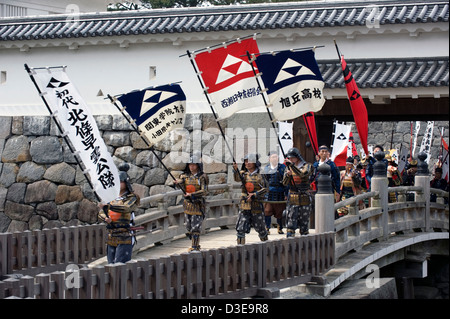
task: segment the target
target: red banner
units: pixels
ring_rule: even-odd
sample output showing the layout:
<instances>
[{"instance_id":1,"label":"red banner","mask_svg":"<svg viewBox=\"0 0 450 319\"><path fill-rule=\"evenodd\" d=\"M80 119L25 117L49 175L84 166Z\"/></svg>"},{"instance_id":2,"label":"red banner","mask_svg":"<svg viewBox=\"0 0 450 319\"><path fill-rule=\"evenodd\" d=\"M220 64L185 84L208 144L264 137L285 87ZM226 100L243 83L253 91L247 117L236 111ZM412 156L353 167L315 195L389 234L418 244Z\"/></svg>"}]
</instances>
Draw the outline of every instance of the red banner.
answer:
<instances>
[{"instance_id":1,"label":"red banner","mask_svg":"<svg viewBox=\"0 0 450 319\"><path fill-rule=\"evenodd\" d=\"M351 73L343 56L341 56L341 65L343 72L347 93L351 107L354 119L361 143L364 150L365 154L369 154L367 142L368 138L368 115L366 107L358 88L354 79Z\"/></svg>"},{"instance_id":2,"label":"red banner","mask_svg":"<svg viewBox=\"0 0 450 319\"><path fill-rule=\"evenodd\" d=\"M318 153L317 130L316 132L316 129L314 113L312 112L308 112L303 115L304 122L307 129L309 138L315 155L319 154Z\"/></svg>"}]
</instances>

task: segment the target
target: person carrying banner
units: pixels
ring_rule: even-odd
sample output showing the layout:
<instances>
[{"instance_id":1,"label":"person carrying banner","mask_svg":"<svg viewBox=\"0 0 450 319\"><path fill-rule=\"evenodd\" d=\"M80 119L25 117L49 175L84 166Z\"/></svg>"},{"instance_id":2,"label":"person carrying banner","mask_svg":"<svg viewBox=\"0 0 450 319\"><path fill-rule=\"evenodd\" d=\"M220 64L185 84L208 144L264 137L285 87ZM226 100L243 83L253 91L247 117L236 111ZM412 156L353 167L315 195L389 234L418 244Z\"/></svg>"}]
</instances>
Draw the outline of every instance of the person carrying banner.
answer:
<instances>
[{"instance_id":1,"label":"person carrying banner","mask_svg":"<svg viewBox=\"0 0 450 319\"><path fill-rule=\"evenodd\" d=\"M191 239L192 244L188 251L200 251L200 236L202 224L205 217L205 197L208 192L208 186L209 180L207 175L203 171L203 167L200 156L195 155L190 157L189 161L184 174L180 175L180 178L173 182L185 190L183 206L184 207L186 227L187 231L186 236Z\"/></svg>"},{"instance_id":2,"label":"person carrying banner","mask_svg":"<svg viewBox=\"0 0 450 319\"><path fill-rule=\"evenodd\" d=\"M359 194L361 186L361 176L355 168L354 165L354 161L353 157L347 157L346 163L345 170L341 171L340 185L341 189L340 196L340 201L344 200ZM338 210L338 217L342 217L348 214L349 210L348 205L339 209Z\"/></svg>"},{"instance_id":3,"label":"person carrying banner","mask_svg":"<svg viewBox=\"0 0 450 319\"><path fill-rule=\"evenodd\" d=\"M322 145L317 149L319 150L318 155L318 160L313 163L314 172L311 176L311 181L313 190L317 189L318 178L320 177L320 173L318 169L320 165L325 164L329 164L331 171L331 175L332 187L335 195L335 199L337 200L340 192L340 173L339 169L334 162L329 158L330 154L328 147L326 145Z\"/></svg>"},{"instance_id":4,"label":"person carrying banner","mask_svg":"<svg viewBox=\"0 0 450 319\"><path fill-rule=\"evenodd\" d=\"M106 243L107 245L107 260L109 264L118 263L125 263L131 259L132 252L132 248L135 242L133 227L134 223L134 212L137 208L140 202L139 196L135 194L131 185L129 177L127 173L130 167L128 163L124 163L119 166L120 192L119 197L105 205L101 203L99 205L100 210L99 215L99 219L106 222L108 235Z\"/></svg>"},{"instance_id":5,"label":"person carrying banner","mask_svg":"<svg viewBox=\"0 0 450 319\"><path fill-rule=\"evenodd\" d=\"M301 155L299 150L295 147L288 150L285 161L287 168L284 175L283 182L284 185L288 186L289 190L286 212L287 237L295 237L295 229L299 228L300 234L306 236L309 232L309 220L312 209L312 196L310 192L310 179L313 172L313 168L312 164L306 162Z\"/></svg>"},{"instance_id":6,"label":"person carrying banner","mask_svg":"<svg viewBox=\"0 0 450 319\"><path fill-rule=\"evenodd\" d=\"M239 216L236 224L237 238L237 244L245 244L245 235L250 232L252 226L258 233L258 234L261 241L266 241L268 238L268 233L265 226L263 206L262 201L268 190L266 181L262 176L260 172L261 163L259 161L259 156L256 154L250 154L244 157L242 166L240 172L236 163L233 163L234 177L235 181L242 183L242 192L239 207Z\"/></svg>"},{"instance_id":7,"label":"person carrying banner","mask_svg":"<svg viewBox=\"0 0 450 319\"><path fill-rule=\"evenodd\" d=\"M263 176L266 180L269 188L269 190L266 194L264 201L264 205L265 221L268 232L270 235L270 229L272 216L276 217L278 234L284 234L283 230L283 212L286 207L287 190L286 186L282 184L282 182L286 166L283 164L279 163L279 157L277 151L271 151L269 154L269 163L264 167Z\"/></svg>"}]
</instances>

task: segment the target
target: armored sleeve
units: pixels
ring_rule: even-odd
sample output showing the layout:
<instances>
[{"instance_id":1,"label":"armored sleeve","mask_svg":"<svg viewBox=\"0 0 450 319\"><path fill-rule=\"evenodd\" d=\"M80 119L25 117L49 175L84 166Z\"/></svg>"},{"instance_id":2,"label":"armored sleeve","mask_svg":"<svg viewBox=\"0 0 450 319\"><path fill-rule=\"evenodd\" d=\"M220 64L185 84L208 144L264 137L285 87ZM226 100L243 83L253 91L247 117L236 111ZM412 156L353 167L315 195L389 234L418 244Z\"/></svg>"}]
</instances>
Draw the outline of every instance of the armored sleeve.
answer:
<instances>
[{"instance_id":1,"label":"armored sleeve","mask_svg":"<svg viewBox=\"0 0 450 319\"><path fill-rule=\"evenodd\" d=\"M207 195L208 193L208 188L209 180L207 175L206 174L202 174L199 178L200 186L200 190L197 191L191 194L194 196L197 197L203 197Z\"/></svg>"},{"instance_id":2,"label":"armored sleeve","mask_svg":"<svg viewBox=\"0 0 450 319\"><path fill-rule=\"evenodd\" d=\"M111 210L118 213L130 213L136 209L139 204L139 196L138 196L134 194L129 194L124 200L120 201L114 201L109 204L109 210Z\"/></svg>"}]
</instances>

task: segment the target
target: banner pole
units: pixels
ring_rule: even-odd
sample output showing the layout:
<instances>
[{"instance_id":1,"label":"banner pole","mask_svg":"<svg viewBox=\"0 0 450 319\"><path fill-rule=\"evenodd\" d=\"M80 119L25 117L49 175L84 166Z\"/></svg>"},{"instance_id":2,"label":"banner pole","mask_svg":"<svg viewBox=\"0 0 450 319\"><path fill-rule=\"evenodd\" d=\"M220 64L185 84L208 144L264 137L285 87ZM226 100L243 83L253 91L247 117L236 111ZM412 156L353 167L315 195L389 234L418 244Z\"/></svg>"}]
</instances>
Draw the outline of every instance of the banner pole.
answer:
<instances>
[{"instance_id":1,"label":"banner pole","mask_svg":"<svg viewBox=\"0 0 450 319\"><path fill-rule=\"evenodd\" d=\"M234 157L234 155L229 145L223 130L219 122L217 115L207 94L205 86L204 86L194 62L190 51L188 50L187 49L187 54L190 60L198 79L202 89L204 93L211 110L216 122L230 154L231 155L233 160L233 164L237 162L236 161ZM238 174L242 184L242 187L245 191L248 196L248 192L247 189L245 185L244 177L243 177L238 169L236 171L233 166L233 171Z\"/></svg>"},{"instance_id":2,"label":"banner pole","mask_svg":"<svg viewBox=\"0 0 450 319\"><path fill-rule=\"evenodd\" d=\"M224 42L220 44L214 45L213 46L200 49L194 51L191 53L196 53L210 49L231 44L235 42L239 42L240 40L244 40L253 37L255 38L256 36L260 34L261 33L254 33L254 34L242 37L242 38L235 39ZM190 51L186 51L188 52L185 54L180 55L179 57L182 57L187 55L190 56Z\"/></svg>"},{"instance_id":3,"label":"banner pole","mask_svg":"<svg viewBox=\"0 0 450 319\"><path fill-rule=\"evenodd\" d=\"M232 151L225 136L225 134L220 124L216 113L207 94L205 87L202 82L198 74L198 71L193 61L193 59L190 51L188 49L187 54L190 60L199 81L202 89L204 93L211 110L219 129L223 138L232 158L234 163L236 163L233 152Z\"/></svg>"},{"instance_id":4,"label":"banner pole","mask_svg":"<svg viewBox=\"0 0 450 319\"><path fill-rule=\"evenodd\" d=\"M339 59L341 59L341 54L339 50L335 39L333 40L334 42L337 53Z\"/></svg>"},{"instance_id":5,"label":"banner pole","mask_svg":"<svg viewBox=\"0 0 450 319\"><path fill-rule=\"evenodd\" d=\"M84 172L85 170L80 162L78 158L75 154L74 150L67 137L64 133L59 122L58 122L46 100L35 79L30 68L27 64L24 64L25 69L38 92L46 107L54 121L59 131L74 157L78 165L82 170L85 177L89 185L93 191L98 201L100 202L102 201L101 199L94 189L93 185L89 178L88 178ZM61 68L59 67L49 67L52 68ZM41 69L45 69L43 68L38 68Z\"/></svg>"},{"instance_id":6,"label":"banner pole","mask_svg":"<svg viewBox=\"0 0 450 319\"><path fill-rule=\"evenodd\" d=\"M279 135L277 130L275 126L273 118L269 110L267 101L263 93L264 93L260 83L257 77L257 75L254 67L252 62L253 62L250 54L247 50L247 57L252 68L258 87L260 90L266 109L268 115L273 128L276 134L279 146L284 158L286 157L283 147L281 143Z\"/></svg>"},{"instance_id":7,"label":"banner pole","mask_svg":"<svg viewBox=\"0 0 450 319\"><path fill-rule=\"evenodd\" d=\"M120 107L115 101L113 97L109 94L107 94L108 99L109 98L111 103L116 106L116 107L120 112L123 116L133 128L135 131L149 148L150 150L157 159L168 173L175 182L177 180L176 179L167 167L155 152L153 145L150 145L148 142L142 135L138 128L132 122L124 113ZM186 191L181 186L176 183L183 192L186 195Z\"/></svg>"}]
</instances>

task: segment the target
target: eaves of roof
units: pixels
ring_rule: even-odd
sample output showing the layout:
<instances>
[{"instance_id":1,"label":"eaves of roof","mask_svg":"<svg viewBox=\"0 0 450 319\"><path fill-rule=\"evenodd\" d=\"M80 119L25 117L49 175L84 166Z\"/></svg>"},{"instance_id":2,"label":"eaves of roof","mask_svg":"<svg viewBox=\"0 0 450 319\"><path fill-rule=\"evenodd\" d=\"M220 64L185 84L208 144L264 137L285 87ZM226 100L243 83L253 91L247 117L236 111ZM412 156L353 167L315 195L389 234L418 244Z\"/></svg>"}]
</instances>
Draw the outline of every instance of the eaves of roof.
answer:
<instances>
[{"instance_id":1,"label":"eaves of roof","mask_svg":"<svg viewBox=\"0 0 450 319\"><path fill-rule=\"evenodd\" d=\"M448 1L432 1L428 0L418 1L401 1L382 0L369 2L351 1L314 1L260 4L256 5L220 6L197 8L147 10L80 14L80 16L60 15L0 19L0 40L3 41L108 36L196 32L208 32L234 30L246 30L255 31L267 29L335 27L346 26L359 26L374 22L384 25L389 24L408 24L448 22L449 12L449 6Z\"/></svg>"},{"instance_id":2,"label":"eaves of roof","mask_svg":"<svg viewBox=\"0 0 450 319\"><path fill-rule=\"evenodd\" d=\"M441 57L409 59L362 59L356 60L350 59L346 61L359 88L406 88L429 87L449 87L449 56ZM345 88L344 79L339 61L337 60L326 60L318 61L319 68L325 83L325 87L331 89Z\"/></svg>"}]
</instances>

